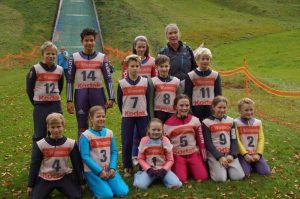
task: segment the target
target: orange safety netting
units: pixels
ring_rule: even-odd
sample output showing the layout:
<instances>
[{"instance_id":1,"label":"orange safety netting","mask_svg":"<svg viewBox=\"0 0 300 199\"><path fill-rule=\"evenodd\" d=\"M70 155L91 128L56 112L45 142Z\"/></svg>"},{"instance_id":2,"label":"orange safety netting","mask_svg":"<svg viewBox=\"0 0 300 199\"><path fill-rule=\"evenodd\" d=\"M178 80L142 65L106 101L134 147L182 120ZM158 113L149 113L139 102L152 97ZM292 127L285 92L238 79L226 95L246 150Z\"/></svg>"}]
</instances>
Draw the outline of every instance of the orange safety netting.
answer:
<instances>
[{"instance_id":1,"label":"orange safety netting","mask_svg":"<svg viewBox=\"0 0 300 199\"><path fill-rule=\"evenodd\" d=\"M275 95L287 97L300 97L300 91L289 91L277 90L270 87L265 84L259 80L252 74L251 74L246 66L242 66L244 67L239 67L239 68L228 71L221 71L219 72L221 76L229 76L238 73L244 73L245 77L250 79L253 83L267 92ZM246 86L246 90L248 89L248 85L247 85ZM246 91L247 96L248 95L248 91ZM247 83L247 81L246 80L246 85Z\"/></svg>"},{"instance_id":2,"label":"orange safety netting","mask_svg":"<svg viewBox=\"0 0 300 199\"><path fill-rule=\"evenodd\" d=\"M11 68L16 65L23 65L30 62L34 61L39 55L39 46L34 46L30 52L21 52L18 54L8 54L4 57L0 58L0 68Z\"/></svg>"},{"instance_id":3,"label":"orange safety netting","mask_svg":"<svg viewBox=\"0 0 300 199\"><path fill-rule=\"evenodd\" d=\"M108 46L104 46L104 53L110 57L113 58L117 59L121 61L123 61L126 56L132 54L130 51L123 52L125 51L120 50L117 48L113 48Z\"/></svg>"}]
</instances>

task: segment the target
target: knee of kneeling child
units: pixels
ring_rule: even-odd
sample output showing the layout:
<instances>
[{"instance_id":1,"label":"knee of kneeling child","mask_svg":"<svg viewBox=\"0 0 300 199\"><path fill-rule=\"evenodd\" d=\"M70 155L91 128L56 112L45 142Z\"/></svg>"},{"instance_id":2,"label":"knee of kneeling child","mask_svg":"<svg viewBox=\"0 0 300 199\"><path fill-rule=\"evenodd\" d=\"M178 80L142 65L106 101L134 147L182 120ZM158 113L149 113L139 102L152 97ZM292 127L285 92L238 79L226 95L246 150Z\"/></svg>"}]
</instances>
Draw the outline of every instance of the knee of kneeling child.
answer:
<instances>
[{"instance_id":1,"label":"knee of kneeling child","mask_svg":"<svg viewBox=\"0 0 300 199\"><path fill-rule=\"evenodd\" d=\"M211 176L212 180L216 182L225 182L227 180L227 176L225 175L214 175L216 176Z\"/></svg>"}]
</instances>

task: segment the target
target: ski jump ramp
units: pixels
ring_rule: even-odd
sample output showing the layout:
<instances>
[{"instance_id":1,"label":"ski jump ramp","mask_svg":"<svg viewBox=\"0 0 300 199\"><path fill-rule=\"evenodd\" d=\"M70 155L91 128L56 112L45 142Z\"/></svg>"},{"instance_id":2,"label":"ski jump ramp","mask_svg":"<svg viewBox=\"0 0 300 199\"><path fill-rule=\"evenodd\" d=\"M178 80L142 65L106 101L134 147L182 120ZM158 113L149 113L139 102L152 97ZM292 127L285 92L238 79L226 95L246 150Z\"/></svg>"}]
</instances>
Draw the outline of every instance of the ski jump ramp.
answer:
<instances>
[{"instance_id":1,"label":"ski jump ramp","mask_svg":"<svg viewBox=\"0 0 300 199\"><path fill-rule=\"evenodd\" d=\"M75 52L83 50L81 43L80 33L83 29L89 27L95 29L98 33L96 40L95 50L103 52L103 43L100 25L97 14L94 0L60 0L55 24L54 31L52 37L52 41L57 47L64 46L67 51L68 51L70 55Z\"/></svg>"}]
</instances>

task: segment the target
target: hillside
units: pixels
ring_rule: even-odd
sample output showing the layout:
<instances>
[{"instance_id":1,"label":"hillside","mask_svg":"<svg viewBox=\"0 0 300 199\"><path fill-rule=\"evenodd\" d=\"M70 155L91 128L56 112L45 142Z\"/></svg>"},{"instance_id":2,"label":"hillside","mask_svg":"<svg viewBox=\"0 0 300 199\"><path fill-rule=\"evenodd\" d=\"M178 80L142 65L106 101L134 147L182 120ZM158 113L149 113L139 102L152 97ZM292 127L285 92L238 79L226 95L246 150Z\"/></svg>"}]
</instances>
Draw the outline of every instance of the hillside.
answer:
<instances>
[{"instance_id":1,"label":"hillside","mask_svg":"<svg viewBox=\"0 0 300 199\"><path fill-rule=\"evenodd\" d=\"M164 31L165 25L172 22L177 23L181 30L183 41L195 48L202 42L213 51L213 67L219 71L224 71L234 69L243 65L243 61L245 57L249 65L249 70L257 78L272 88L291 91L300 90L299 68L300 58L300 0L250 0L246 1L234 0L190 0L186 1L172 0L150 0L146 1L126 0L104 0L96 4L104 38L105 45L123 51L131 50L131 43L135 36L144 34L149 38L153 56L166 42ZM263 121L265 140L265 156L272 170L272 175L268 177L262 177L255 174L248 178L239 182L229 181L222 183L215 183L211 181L200 183L191 181L179 190L167 189L160 183L156 183L145 191L136 189L132 186L133 178L125 179L131 189L128 198L171 198L175 199L224 198L300 198L300 145L300 98L283 97L270 94L250 82L249 86L250 96L256 103L255 115ZM0 199L26 198L27 180L31 154L31 138L33 130L32 111L33 107L29 101L25 89L25 77L32 63L28 63L23 67L13 67L2 71L0 62L1 77L0 82L0 127L0 149L1 153L0 164ZM1 23L0 38L0 58L7 54L30 50L51 37L57 1L41 0L6 0L0 2L0 19ZM241 73L231 76L222 76L223 95L229 99L229 105L228 116L238 117L237 106L237 101L245 96L245 77ZM115 104L114 108L107 111L107 127L113 130L120 150L120 112ZM65 87L62 96L62 105L66 119L65 136L73 138L77 137L77 129L75 115L68 114L66 110ZM116 92L117 82L122 73L118 70L113 75ZM116 67L120 70L120 60L110 57ZM58 199L64 197L55 191L52 198ZM84 198L92 198L86 188Z\"/></svg>"},{"instance_id":2,"label":"hillside","mask_svg":"<svg viewBox=\"0 0 300 199\"><path fill-rule=\"evenodd\" d=\"M52 35L52 27L54 23L57 1L39 0L40 1L7 0L0 2L0 46L1 44L0 53L0 57L1 57L9 53L19 53L22 51L30 51L35 45L39 45L46 40L50 40Z\"/></svg>"}]
</instances>

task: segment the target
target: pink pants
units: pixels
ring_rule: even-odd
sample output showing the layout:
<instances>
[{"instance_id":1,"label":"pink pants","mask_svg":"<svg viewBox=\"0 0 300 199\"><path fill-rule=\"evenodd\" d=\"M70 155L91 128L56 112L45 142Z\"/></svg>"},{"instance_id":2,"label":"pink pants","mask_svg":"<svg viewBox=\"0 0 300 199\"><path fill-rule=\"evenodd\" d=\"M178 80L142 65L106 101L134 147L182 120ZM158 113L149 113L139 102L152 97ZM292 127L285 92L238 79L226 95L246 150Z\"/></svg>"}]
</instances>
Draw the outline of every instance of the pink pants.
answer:
<instances>
[{"instance_id":1,"label":"pink pants","mask_svg":"<svg viewBox=\"0 0 300 199\"><path fill-rule=\"evenodd\" d=\"M172 167L172 170L182 182L187 182L188 174L190 174L193 179L198 180L207 180L208 178L208 173L203 160L200 154L200 153L197 152L189 155L175 155L174 153L174 163Z\"/></svg>"}]
</instances>

